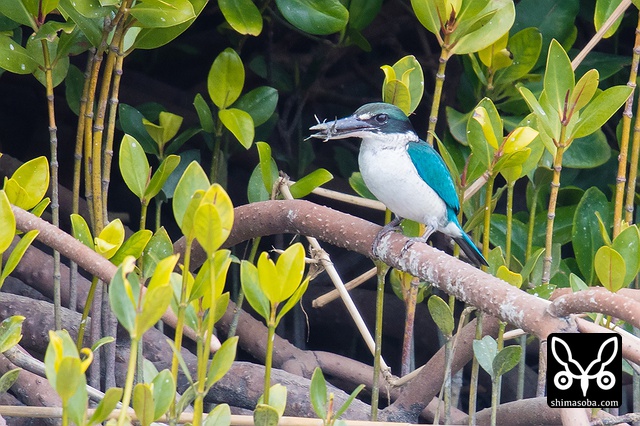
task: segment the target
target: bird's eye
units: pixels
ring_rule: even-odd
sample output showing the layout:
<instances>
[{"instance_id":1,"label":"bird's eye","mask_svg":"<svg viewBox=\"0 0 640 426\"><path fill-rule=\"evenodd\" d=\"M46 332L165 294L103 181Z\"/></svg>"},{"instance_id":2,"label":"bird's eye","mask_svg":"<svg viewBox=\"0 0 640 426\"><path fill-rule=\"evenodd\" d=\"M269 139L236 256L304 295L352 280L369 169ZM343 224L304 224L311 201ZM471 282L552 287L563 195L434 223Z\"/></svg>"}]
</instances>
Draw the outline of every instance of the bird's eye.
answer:
<instances>
[{"instance_id":1,"label":"bird's eye","mask_svg":"<svg viewBox=\"0 0 640 426\"><path fill-rule=\"evenodd\" d=\"M382 124L386 123L388 119L388 115L383 113L375 116L374 119L375 119L377 123Z\"/></svg>"}]
</instances>

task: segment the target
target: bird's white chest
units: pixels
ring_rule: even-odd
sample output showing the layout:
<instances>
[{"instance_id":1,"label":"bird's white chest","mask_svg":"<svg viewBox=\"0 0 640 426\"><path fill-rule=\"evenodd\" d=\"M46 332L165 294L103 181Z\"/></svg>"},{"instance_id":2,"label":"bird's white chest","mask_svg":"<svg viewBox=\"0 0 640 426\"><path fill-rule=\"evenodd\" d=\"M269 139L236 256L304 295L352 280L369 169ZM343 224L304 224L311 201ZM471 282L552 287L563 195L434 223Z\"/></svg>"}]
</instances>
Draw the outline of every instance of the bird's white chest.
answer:
<instances>
[{"instance_id":1,"label":"bird's white chest","mask_svg":"<svg viewBox=\"0 0 640 426\"><path fill-rule=\"evenodd\" d=\"M422 180L414 166L406 150L406 144L390 141L384 142L379 139L368 139L363 141L359 153L359 167L364 181L371 192L394 213L398 216L433 226L436 230L448 224L446 205L434 190Z\"/></svg>"}]
</instances>

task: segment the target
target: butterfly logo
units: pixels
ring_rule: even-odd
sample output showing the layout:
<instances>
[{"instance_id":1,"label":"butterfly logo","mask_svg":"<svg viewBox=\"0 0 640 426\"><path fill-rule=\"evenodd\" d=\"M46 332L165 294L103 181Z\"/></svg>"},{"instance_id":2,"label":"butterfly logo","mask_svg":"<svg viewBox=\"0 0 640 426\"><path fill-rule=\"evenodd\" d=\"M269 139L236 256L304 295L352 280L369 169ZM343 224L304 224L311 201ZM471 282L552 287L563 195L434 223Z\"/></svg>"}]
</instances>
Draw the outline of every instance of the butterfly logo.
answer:
<instances>
[{"instance_id":1,"label":"butterfly logo","mask_svg":"<svg viewBox=\"0 0 640 426\"><path fill-rule=\"evenodd\" d=\"M559 337L553 336L551 343L551 347L552 353L556 361L564 367L564 371L556 373L553 380L556 387L560 390L565 390L571 387L574 379L579 380L583 395L585 397L591 380L595 379L598 386L603 390L609 390L615 385L616 381L614 374L609 371L604 370L616 357L618 350L618 341L615 336L608 339L603 342L600 347L596 358L585 368L577 361L573 357L571 350L567 343ZM610 357L603 361L603 356L605 349L608 345L613 345ZM579 374L572 372L571 366L573 366L573 371L579 371ZM567 355L567 359L563 361L563 355Z\"/></svg>"}]
</instances>

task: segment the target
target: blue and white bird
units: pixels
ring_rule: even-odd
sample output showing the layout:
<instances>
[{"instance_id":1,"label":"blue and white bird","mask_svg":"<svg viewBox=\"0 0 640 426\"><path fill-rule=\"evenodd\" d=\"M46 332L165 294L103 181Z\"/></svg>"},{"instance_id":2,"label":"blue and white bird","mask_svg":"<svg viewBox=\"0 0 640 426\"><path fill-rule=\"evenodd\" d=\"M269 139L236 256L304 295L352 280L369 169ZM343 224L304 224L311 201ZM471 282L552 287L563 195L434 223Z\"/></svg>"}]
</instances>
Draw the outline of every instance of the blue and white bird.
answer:
<instances>
[{"instance_id":1,"label":"blue and white bird","mask_svg":"<svg viewBox=\"0 0 640 426\"><path fill-rule=\"evenodd\" d=\"M368 188L396 217L380 231L374 244L374 249L382 236L396 228L402 219L408 219L424 224L426 228L425 234L416 240L423 242L435 231L439 231L453 238L472 262L477 265L487 265L487 261L462 228L457 218L460 208L460 204L453 180L442 158L430 145L419 138L404 112L394 105L383 103L370 103L359 108L351 116L334 121L319 123L309 129L317 132L310 136L324 141L354 137L362 139L358 160L362 177Z\"/></svg>"}]
</instances>

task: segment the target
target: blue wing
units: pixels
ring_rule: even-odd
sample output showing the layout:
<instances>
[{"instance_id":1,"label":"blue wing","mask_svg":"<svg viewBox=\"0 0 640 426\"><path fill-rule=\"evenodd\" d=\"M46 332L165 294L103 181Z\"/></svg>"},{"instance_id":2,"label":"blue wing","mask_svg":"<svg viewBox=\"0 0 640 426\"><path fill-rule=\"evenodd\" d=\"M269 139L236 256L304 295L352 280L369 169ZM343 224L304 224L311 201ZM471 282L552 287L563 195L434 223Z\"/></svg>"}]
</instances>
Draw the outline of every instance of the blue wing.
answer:
<instances>
[{"instance_id":1,"label":"blue wing","mask_svg":"<svg viewBox=\"0 0 640 426\"><path fill-rule=\"evenodd\" d=\"M423 141L411 142L407 145L407 151L419 175L442 199L449 208L457 215L460 209L459 199L455 187L454 182L447 167L443 160L433 147Z\"/></svg>"}]
</instances>

